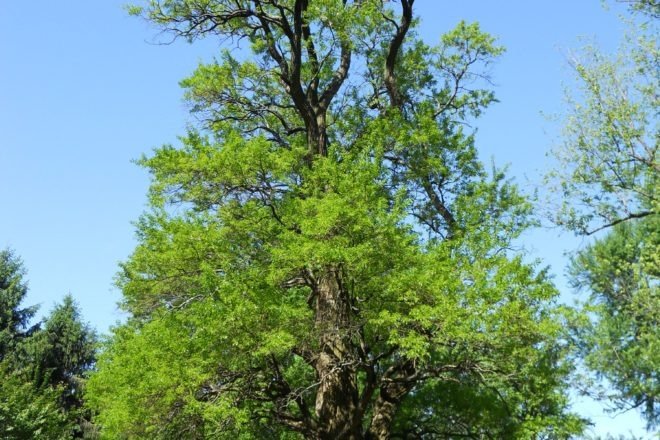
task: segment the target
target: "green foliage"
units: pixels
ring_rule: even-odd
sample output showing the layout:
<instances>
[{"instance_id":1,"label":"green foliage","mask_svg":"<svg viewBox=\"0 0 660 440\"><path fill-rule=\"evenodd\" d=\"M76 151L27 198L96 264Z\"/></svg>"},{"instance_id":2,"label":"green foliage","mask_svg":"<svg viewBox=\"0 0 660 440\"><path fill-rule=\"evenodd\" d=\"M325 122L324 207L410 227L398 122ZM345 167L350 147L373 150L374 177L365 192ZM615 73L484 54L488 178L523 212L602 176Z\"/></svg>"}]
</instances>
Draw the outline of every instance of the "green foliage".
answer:
<instances>
[{"instance_id":1,"label":"green foliage","mask_svg":"<svg viewBox=\"0 0 660 440\"><path fill-rule=\"evenodd\" d=\"M553 304L557 293L543 272L510 251L511 243L528 225L530 206L499 169L488 173L478 159L472 133L465 128L495 99L491 91L482 88L487 68L503 50L475 24L461 23L432 47L415 38L410 1L401 1L402 13L378 0L355 3L336 0L260 2L254 8L241 1L172 0L148 2L143 15L176 35L192 40L215 35L249 41L252 57L226 52L182 82L192 109L204 124L181 138L181 147L164 146L138 162L151 172L150 209L137 224L139 244L117 278L131 319L112 331L88 385L88 402L96 410L104 438L257 438L395 438L411 431L432 439L457 437L566 438L580 432L585 422L568 412L564 382L568 372L562 310Z\"/></svg>"},{"instance_id":2,"label":"green foliage","mask_svg":"<svg viewBox=\"0 0 660 440\"><path fill-rule=\"evenodd\" d=\"M580 234L590 234L609 227L607 234L577 254L571 265L573 285L590 293L586 309L592 319L582 322L586 327L577 331L579 345L587 365L614 388L601 394L617 409L640 408L650 428L658 424L659 394L657 371L660 367L658 330L658 296L660 203L658 196L660 166L658 160L658 93L660 78L656 23L638 23L626 36L617 55L609 56L593 47L587 47L570 62L576 73L577 85L568 95L569 113L566 121L564 146L555 152L560 162L559 169L549 176L564 196L563 209L559 210L556 219L557 223ZM655 2L640 1L630 7L651 17L658 14Z\"/></svg>"},{"instance_id":3,"label":"green foliage","mask_svg":"<svg viewBox=\"0 0 660 440\"><path fill-rule=\"evenodd\" d=\"M53 388L37 388L35 384L25 380L24 375L16 371L14 366L3 360L0 364L0 437L7 440L21 440L39 438L61 440L72 438L72 427L69 419L59 403L60 390Z\"/></svg>"},{"instance_id":4,"label":"green foliage","mask_svg":"<svg viewBox=\"0 0 660 440\"><path fill-rule=\"evenodd\" d=\"M21 261L10 249L0 250L0 361L4 360L16 347L21 340L37 330L38 326L30 326L30 320L37 311L37 306L28 307L23 309L19 308L27 293L27 284L23 279L25 272Z\"/></svg>"},{"instance_id":5,"label":"green foliage","mask_svg":"<svg viewBox=\"0 0 660 440\"><path fill-rule=\"evenodd\" d=\"M67 295L61 305L56 306L43 323L31 327L29 322L38 309L34 306L23 309L19 307L27 292L27 286L23 279L25 272L21 262L11 251L5 250L0 253L0 300L1 308L0 334L2 338L2 350L0 360L0 437L4 439L21 439L36 438L59 439L79 438L84 434L87 414L82 408L82 390L84 374L91 368L94 358L96 338L93 331L80 321L79 313L71 297Z\"/></svg>"},{"instance_id":6,"label":"green foliage","mask_svg":"<svg viewBox=\"0 0 660 440\"><path fill-rule=\"evenodd\" d=\"M658 194L660 165L658 159L658 98L657 91L660 87L659 53L657 47L657 30L653 23L639 25L625 37L624 44L615 56L609 57L594 47L587 47L570 61L575 71L577 83L567 94L569 112L566 120L563 147L556 149L555 154L559 162L557 170L548 176L565 200L556 217L558 223L579 233L591 233L626 220L659 214L660 210Z\"/></svg>"},{"instance_id":7,"label":"green foliage","mask_svg":"<svg viewBox=\"0 0 660 440\"><path fill-rule=\"evenodd\" d=\"M30 320L38 310L36 306L21 308L21 304L27 294L27 284L24 280L25 271L21 261L11 250L1 250L0 255L0 437L8 439L46 438L59 439L70 438L71 428L68 418L59 405L60 390L49 387L42 387L30 381L25 368L30 366L20 362L25 344L39 333L39 325L30 326Z\"/></svg>"},{"instance_id":8,"label":"green foliage","mask_svg":"<svg viewBox=\"0 0 660 440\"><path fill-rule=\"evenodd\" d=\"M658 322L660 306L660 222L656 216L633 223L625 223L618 225L605 237L579 253L572 263L571 274L574 285L591 293L588 309L596 319L579 332L582 351L587 365L612 385L616 393L607 396L620 410L636 406L643 413L650 427L656 426L660 420L660 381L658 377L658 367L660 363L660 339L658 333Z\"/></svg>"},{"instance_id":9,"label":"green foliage","mask_svg":"<svg viewBox=\"0 0 660 440\"><path fill-rule=\"evenodd\" d=\"M82 385L85 374L92 367L95 357L96 337L94 331L81 321L79 312L71 296L67 295L61 304L57 305L45 320L42 329L26 341L22 348L25 357L23 361L32 371L32 379L37 387L53 386L62 388L61 402L66 410L82 407Z\"/></svg>"},{"instance_id":10,"label":"green foliage","mask_svg":"<svg viewBox=\"0 0 660 440\"><path fill-rule=\"evenodd\" d=\"M660 3L657 2L657 0L635 0L630 3L630 8L632 11L641 13L652 19L656 19L660 18Z\"/></svg>"}]
</instances>

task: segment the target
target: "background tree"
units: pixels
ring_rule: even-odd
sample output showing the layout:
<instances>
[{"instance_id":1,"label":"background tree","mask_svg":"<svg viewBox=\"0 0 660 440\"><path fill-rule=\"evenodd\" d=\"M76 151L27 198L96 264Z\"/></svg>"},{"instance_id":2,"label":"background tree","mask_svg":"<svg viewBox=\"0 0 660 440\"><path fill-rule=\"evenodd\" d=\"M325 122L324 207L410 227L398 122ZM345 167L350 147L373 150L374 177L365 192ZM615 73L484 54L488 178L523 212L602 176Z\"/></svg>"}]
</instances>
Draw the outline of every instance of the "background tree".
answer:
<instances>
[{"instance_id":1,"label":"background tree","mask_svg":"<svg viewBox=\"0 0 660 440\"><path fill-rule=\"evenodd\" d=\"M0 437L19 440L39 436L56 439L66 438L69 428L65 414L57 406L57 390L40 390L25 377L16 361L17 353L26 339L39 329L39 325L31 325L30 322L37 311L37 306L20 308L27 294L27 284L24 279L25 271L21 261L10 249L5 249L0 252Z\"/></svg>"},{"instance_id":2,"label":"background tree","mask_svg":"<svg viewBox=\"0 0 660 440\"><path fill-rule=\"evenodd\" d=\"M67 294L61 304L56 305L44 322L43 328L27 341L24 348L33 372L33 380L37 386L59 386L63 387L62 402L66 409L80 408L82 404L82 383L86 372L90 370L95 360L96 334L88 325L82 323L78 309L71 296Z\"/></svg>"},{"instance_id":3,"label":"background tree","mask_svg":"<svg viewBox=\"0 0 660 440\"><path fill-rule=\"evenodd\" d=\"M605 237L580 252L572 261L570 272L573 286L590 292L588 308L598 319L578 331L580 346L587 366L604 378L614 387L614 392L605 393L604 397L620 409L639 408L646 419L650 428L657 426L660 415L660 380L658 374L660 363L660 340L658 336L660 301L659 287L660 275L660 221L657 215L637 222L629 222L618 225Z\"/></svg>"},{"instance_id":4,"label":"background tree","mask_svg":"<svg viewBox=\"0 0 660 440\"><path fill-rule=\"evenodd\" d=\"M497 169L490 176L479 161L468 125L495 99L484 86L488 66L503 50L475 24L460 23L433 48L414 36L413 1L265 0L244 1L172 0L131 9L179 38L215 37L249 44L250 51L224 51L216 61L202 65L183 83L189 103L203 125L181 139L182 147L164 146L139 162L151 171L150 210L138 223L139 245L118 277L131 318L114 332L88 385L88 396L107 438L285 438L352 439L487 437L504 438L566 438L582 429L583 422L567 412L564 388L567 371L561 311L552 304L557 293L543 274L510 252L511 241L528 225L529 205Z\"/></svg>"},{"instance_id":5,"label":"background tree","mask_svg":"<svg viewBox=\"0 0 660 440\"><path fill-rule=\"evenodd\" d=\"M23 279L25 272L21 261L10 249L0 250L0 361L4 360L7 355L14 350L18 343L38 329L38 325L30 326L30 321L37 311L38 306L19 308L27 293L27 284Z\"/></svg>"},{"instance_id":6,"label":"background tree","mask_svg":"<svg viewBox=\"0 0 660 440\"><path fill-rule=\"evenodd\" d=\"M660 165L658 158L658 108L660 104L657 91L660 87L659 59L656 22L652 20L646 23L638 21L625 37L623 44L618 53L610 57L590 45L568 60L576 73L576 84L567 93L568 112L564 129L564 144L554 151L559 163L556 171L547 176L559 194L563 194L563 205L555 218L557 223L577 232L589 235L622 222L658 214L660 210L658 195Z\"/></svg>"},{"instance_id":7,"label":"background tree","mask_svg":"<svg viewBox=\"0 0 660 440\"><path fill-rule=\"evenodd\" d=\"M618 0L626 3L630 3L630 9L634 11L639 11L651 18L656 19L660 18L660 3L656 0Z\"/></svg>"},{"instance_id":8,"label":"background tree","mask_svg":"<svg viewBox=\"0 0 660 440\"><path fill-rule=\"evenodd\" d=\"M27 284L23 279L25 272L22 262L8 249L0 252L0 288L1 320L0 335L2 343L2 356L0 360L0 437L4 439L22 439L33 438L66 439L83 437L84 413L82 406L82 388L84 375L91 367L94 360L96 337L93 331L80 320L79 313L71 297L67 295L61 305L57 305L43 323L30 326L30 320L37 311L37 306L19 308L27 292Z\"/></svg>"},{"instance_id":9,"label":"background tree","mask_svg":"<svg viewBox=\"0 0 660 440\"><path fill-rule=\"evenodd\" d=\"M66 414L71 426L73 438L93 437L95 428L91 424L91 414L83 406L83 394L86 378L95 361L97 338L95 332L86 324L82 322L79 311L72 297L67 294L61 304L57 304L43 322L43 328L25 341L19 354L22 367L32 384L39 390L57 390L57 404Z\"/></svg>"},{"instance_id":10,"label":"background tree","mask_svg":"<svg viewBox=\"0 0 660 440\"><path fill-rule=\"evenodd\" d=\"M632 2L631 9L647 15L637 18L634 31L625 36L624 44L617 54L611 57L590 46L571 59L576 75L577 88L569 91L569 114L566 121L564 145L555 151L561 164L550 177L559 187L564 197L564 208L557 212L556 222L580 234L590 235L605 229L607 234L576 254L571 264L570 273L573 286L590 292L585 308L594 318L577 332L578 344L587 365L614 388L603 395L617 409L640 408L651 429L658 424L660 405L660 386L658 381L660 340L657 327L660 315L659 275L660 271L660 206L658 195L660 165L658 159L658 118L660 79L660 63L657 45L658 2Z\"/></svg>"}]
</instances>

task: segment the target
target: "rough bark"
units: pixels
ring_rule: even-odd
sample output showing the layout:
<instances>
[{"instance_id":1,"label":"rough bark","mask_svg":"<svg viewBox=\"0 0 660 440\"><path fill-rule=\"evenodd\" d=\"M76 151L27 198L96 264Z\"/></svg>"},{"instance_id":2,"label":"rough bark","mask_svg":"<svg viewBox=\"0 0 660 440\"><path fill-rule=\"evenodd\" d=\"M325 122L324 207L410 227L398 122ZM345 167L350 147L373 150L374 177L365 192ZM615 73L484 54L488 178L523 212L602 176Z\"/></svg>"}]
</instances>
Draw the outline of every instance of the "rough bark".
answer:
<instances>
[{"instance_id":1,"label":"rough bark","mask_svg":"<svg viewBox=\"0 0 660 440\"><path fill-rule=\"evenodd\" d=\"M412 6L415 0L401 0L402 14L400 23L396 27L396 32L390 43L387 57L386 57L384 69L384 80L387 91L390 98L390 102L392 107L400 109L403 107L403 98L396 83L395 67L399 52L412 21Z\"/></svg>"},{"instance_id":2,"label":"rough bark","mask_svg":"<svg viewBox=\"0 0 660 440\"><path fill-rule=\"evenodd\" d=\"M359 416L358 406L359 402L356 361L352 353L350 338L350 308L346 293L342 288L338 272L334 270L328 270L317 280L316 295L316 327L319 334L320 349L315 367L319 385L317 391L315 409L319 423L318 438L324 440L346 439L350 440L362 438L360 430L361 425L360 420L356 420Z\"/></svg>"},{"instance_id":3,"label":"rough bark","mask_svg":"<svg viewBox=\"0 0 660 440\"><path fill-rule=\"evenodd\" d=\"M378 396L374 403L371 421L368 429L365 435L365 440L386 440L390 438L392 427L392 423L401 402L414 387L415 381L409 379L415 377L415 367L412 361L402 361L402 364L391 366L383 375L379 389Z\"/></svg>"}]
</instances>

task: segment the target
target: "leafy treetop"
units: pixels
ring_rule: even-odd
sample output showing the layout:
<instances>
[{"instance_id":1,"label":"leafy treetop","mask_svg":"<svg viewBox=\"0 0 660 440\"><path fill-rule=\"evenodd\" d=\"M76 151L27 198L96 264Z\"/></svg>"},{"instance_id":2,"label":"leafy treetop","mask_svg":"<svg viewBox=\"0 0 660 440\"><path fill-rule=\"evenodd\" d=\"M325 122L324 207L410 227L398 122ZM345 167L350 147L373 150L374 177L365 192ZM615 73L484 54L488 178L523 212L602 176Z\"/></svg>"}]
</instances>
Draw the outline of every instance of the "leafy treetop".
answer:
<instances>
[{"instance_id":1,"label":"leafy treetop","mask_svg":"<svg viewBox=\"0 0 660 440\"><path fill-rule=\"evenodd\" d=\"M510 253L511 242L528 224L529 205L498 169L489 174L479 161L469 125L494 99L484 72L503 50L475 24L461 22L432 47L415 37L414 1L348 0L156 0L133 10L173 35L191 40L208 36L248 43L251 51L224 51L213 63L203 64L182 84L193 111L203 126L181 138L181 147L164 146L139 162L152 172L151 209L137 224L139 245L118 276L130 322L115 329L89 384L89 396L107 438L271 438L374 439L401 438L406 432L421 438L485 437L516 438L566 438L582 429L583 421L568 413L563 387L568 370L560 310L552 304L556 292L544 274Z\"/></svg>"}]
</instances>

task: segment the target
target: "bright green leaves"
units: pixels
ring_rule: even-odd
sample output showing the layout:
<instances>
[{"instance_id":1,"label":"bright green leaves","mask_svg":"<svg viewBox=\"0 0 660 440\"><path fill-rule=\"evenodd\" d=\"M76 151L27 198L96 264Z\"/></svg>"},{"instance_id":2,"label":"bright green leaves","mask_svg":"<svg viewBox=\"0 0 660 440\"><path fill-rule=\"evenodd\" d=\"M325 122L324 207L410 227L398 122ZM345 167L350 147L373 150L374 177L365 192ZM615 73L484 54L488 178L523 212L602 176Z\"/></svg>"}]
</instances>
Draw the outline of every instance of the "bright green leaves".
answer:
<instances>
[{"instance_id":1,"label":"bright green leaves","mask_svg":"<svg viewBox=\"0 0 660 440\"><path fill-rule=\"evenodd\" d=\"M567 403L560 397L565 373L558 315L551 303L556 293L543 275L505 250L527 224L528 204L497 170L489 177L478 159L473 136L463 128L495 99L484 87L484 71L503 50L475 24L460 23L435 49L408 35L402 46L395 42L397 32L411 24L409 2L319 0L268 2L254 1L166 0L150 2L143 13L165 29L190 39L212 35L250 41L250 51L223 52L216 62L200 66L182 85L194 113L203 118L203 132L190 131L177 148L166 146L138 162L151 171L150 210L137 224L139 244L118 278L130 322L114 330L89 389L106 438L340 438L342 424L350 424L352 438L360 438L379 421L397 419L383 429L389 436L428 428L457 435L528 438L562 423ZM327 420L327 414L345 414L339 420ZM469 410L468 400L478 402L477 409ZM579 430L578 423L561 435ZM384 402L390 392L394 406Z\"/></svg>"},{"instance_id":2,"label":"bright green leaves","mask_svg":"<svg viewBox=\"0 0 660 440\"><path fill-rule=\"evenodd\" d=\"M60 405L59 401L61 390L56 388L37 388L34 383L25 380L24 375L18 372L6 362L0 362L0 436L7 440L20 440L32 438L46 438L56 440L65 440L73 438L71 421Z\"/></svg>"},{"instance_id":3,"label":"bright green leaves","mask_svg":"<svg viewBox=\"0 0 660 440\"><path fill-rule=\"evenodd\" d=\"M505 49L501 46L495 45L496 38L482 31L478 23L467 23L461 20L454 29L442 35L441 40L443 48L454 48L458 53L449 55L445 55L445 64L468 64L473 60L478 60L487 61L491 58L502 54Z\"/></svg>"},{"instance_id":4,"label":"bright green leaves","mask_svg":"<svg viewBox=\"0 0 660 440\"><path fill-rule=\"evenodd\" d=\"M233 328L232 321L227 320L222 305L206 300L191 303L188 307L161 312L145 325L117 328L112 343L99 359L99 371L89 383L90 402L100 413L99 419L103 425L105 435L109 438L126 435L132 438L192 438L176 432L178 428L185 432L184 426L178 426L178 421L185 421L192 430L191 437L204 434L204 386L214 375L219 364L236 353L243 353L247 341L242 339L232 340L225 330ZM112 393L112 399L107 399L108 392ZM224 302L231 304L231 297Z\"/></svg>"},{"instance_id":5,"label":"bright green leaves","mask_svg":"<svg viewBox=\"0 0 660 440\"><path fill-rule=\"evenodd\" d=\"M457 233L470 225L458 224L456 220L461 208L455 205L457 200L474 192L472 187L485 179L482 164L478 161L473 137L464 131L465 123L477 117L494 99L493 93L480 87L485 86L483 70L502 52L491 36L482 32L477 24L460 23L456 28L445 35L438 47L431 47L418 40L403 45L403 53L395 67L397 86L405 99L401 109L388 108L388 97L375 85L382 79L378 73L385 59L387 47L378 47L366 55L373 92L366 90L349 90L360 97L353 106L342 107L342 117L337 126L339 131L333 136L338 140L354 140L352 133L361 135L349 145L341 145L342 149L366 149L383 161L383 177L395 191L406 193L408 197L408 214L415 219L418 227L426 230L431 237L441 237Z\"/></svg>"},{"instance_id":6,"label":"bright green leaves","mask_svg":"<svg viewBox=\"0 0 660 440\"><path fill-rule=\"evenodd\" d=\"M137 247L130 261L122 265L122 271L118 277L118 283L124 290L124 307L137 316L141 316L163 306L175 306L196 296L211 296L216 289L209 279L215 276L213 272L214 263L221 260L224 247L213 243L220 236L202 220L169 219L164 212L144 217L139 223L141 230L140 234L144 239L141 245ZM205 267L200 267L200 256L204 256L206 263Z\"/></svg>"},{"instance_id":7,"label":"bright green leaves","mask_svg":"<svg viewBox=\"0 0 660 440\"><path fill-rule=\"evenodd\" d=\"M157 150L153 158L142 158L138 163L150 169L155 178L150 189L150 194L153 205L161 207L166 204L191 203L197 211L206 211L223 205L227 200L241 198L247 194L273 201L292 183L293 172L300 163L305 150L276 150L266 139L259 137L246 140L237 132L229 131L218 142L213 142L196 132L190 132L187 137L181 139L184 148L177 149L167 146Z\"/></svg>"},{"instance_id":8,"label":"bright green leaves","mask_svg":"<svg viewBox=\"0 0 660 440\"><path fill-rule=\"evenodd\" d=\"M345 163L337 163L333 160L319 159L312 170L303 174L306 183L296 190L295 197L287 198L283 206L284 217L295 220L296 229L287 233L287 239L292 240L286 246L300 246L300 249L283 248L284 252L299 261L295 265L315 267L319 268L326 264L347 264L351 267L361 266L361 262L370 261L376 255L373 248L374 243L382 242L384 247L389 240L401 241L397 236L405 236L407 228L402 227L403 212L399 206L390 207L390 201L379 180L379 165L371 162L369 158L347 158Z\"/></svg>"},{"instance_id":9,"label":"bright green leaves","mask_svg":"<svg viewBox=\"0 0 660 440\"><path fill-rule=\"evenodd\" d=\"M149 323L128 325L114 330L114 335L99 361L99 371L88 384L91 405L98 411L105 438L127 435L131 438L228 438L239 433L249 436L260 422L254 418L255 402L250 401L252 387L256 393L268 384L268 378L258 372L270 357L289 353L291 348L304 334L295 329L306 321L307 309L302 316L295 306L295 302L287 303L291 298L266 289L257 290L255 285L247 285L238 278L219 283L217 295L213 298L197 300L186 305L155 313ZM295 365L295 358L292 362L292 375L305 374L305 369ZM243 379L237 371L250 371L254 373Z\"/></svg>"},{"instance_id":10,"label":"bright green leaves","mask_svg":"<svg viewBox=\"0 0 660 440\"><path fill-rule=\"evenodd\" d=\"M109 439L124 434L132 438L150 436L162 438L162 434L152 428L163 424L158 419L188 401L196 402L195 396L204 381L216 366L220 355L216 348L222 340L221 330L217 324L217 306L208 307L210 302L195 303L180 313L165 313L137 330L133 325L115 329L114 343L105 350L98 363L100 373L96 374L89 383L90 403L101 412L100 420ZM111 401L101 399L107 389L114 393ZM105 410L110 403L113 410Z\"/></svg>"},{"instance_id":11,"label":"bright green leaves","mask_svg":"<svg viewBox=\"0 0 660 440\"><path fill-rule=\"evenodd\" d=\"M435 68L444 73L445 87L438 97L439 102L451 113L455 111L459 118L478 117L485 108L495 101L493 92L485 89L474 89L466 86L463 94L455 85L459 83L469 84L478 84L484 79L488 79L488 68L504 51L504 47L496 45L496 39L490 35L481 31L478 23L468 23L461 21L455 28L442 36L440 46L434 50L438 57L434 60ZM480 65L478 73L475 64Z\"/></svg>"},{"instance_id":12,"label":"bright green leaves","mask_svg":"<svg viewBox=\"0 0 660 440\"><path fill-rule=\"evenodd\" d=\"M402 351L412 358L429 359L449 344L461 343L470 346L511 344L512 349L551 340L560 333L551 309L545 304L556 295L556 291L542 275L535 275L533 270L518 259L510 260L502 256L482 256L476 261L447 249L445 244L431 247L428 253L415 259L413 267L399 269L395 277L384 279L385 290L380 298L384 306L371 321L378 331L388 335L388 343L411 349Z\"/></svg>"},{"instance_id":13,"label":"bright green leaves","mask_svg":"<svg viewBox=\"0 0 660 440\"><path fill-rule=\"evenodd\" d=\"M534 270L517 259L509 260L501 255L480 259L473 263L459 256L448 259L446 251L435 249L429 254L428 267L418 264L419 271L408 278L408 292L398 304L399 314L386 308L374 322L378 325L379 332L401 346L404 353L430 369L439 368L438 379L424 382L403 406L397 423L402 423L402 432L414 432L430 426L451 426L463 434L513 438L529 438L554 429L565 430L559 437L563 438L581 431L584 422L569 414L554 417L549 414L561 412L568 401L561 391L564 376L570 368L562 362L567 347L557 342L562 333L557 312L547 303L557 292L542 275L534 275ZM400 292L404 291L401 284L392 284Z\"/></svg>"},{"instance_id":14,"label":"bright green leaves","mask_svg":"<svg viewBox=\"0 0 660 440\"><path fill-rule=\"evenodd\" d=\"M384 187L384 167L368 153L344 154L344 160L318 159L312 168L300 170L301 185L290 186L270 204L246 191L219 198L213 210L198 202L211 180L246 188L257 181L250 180L263 163L277 171L276 155L268 152L262 139L222 145L192 144L181 150L164 149L145 161L152 169L158 191L192 206L190 210L166 212L160 207L137 223L141 242L120 278L128 309L140 320L117 330L88 389L108 439L120 433L157 438L183 435L183 426L193 426L197 436L210 436L219 425L231 432L260 433L269 417L254 420L254 414L268 413L268 404L260 400L271 379L269 362L277 362L288 384L312 394L315 390L313 370L300 354L315 351L318 330L314 323L312 290L301 282L331 266L341 272L342 281L356 311L354 326L359 327L375 354L391 351L398 357L410 359L442 380L429 386L438 393L454 380L463 384L455 392L475 393L495 419L505 404L487 400L506 390L506 405L518 408L506 424L489 421L483 432L511 429L527 416L523 408L538 408L532 425L539 431L550 423L540 408L552 401L555 414L566 404L554 391L561 387L561 370L555 358L543 359L539 350L560 354L558 321L548 303L557 294L543 276L517 258L510 259L502 252L513 233L489 235L504 225L494 211L492 223L481 217L466 222L465 233L451 240L426 242L406 222L406 197L392 197ZM460 201L464 215L482 215L487 206L516 207L523 201L511 190L486 183ZM537 378L547 377L547 384L515 395L512 390ZM487 424L484 419L465 413L466 420ZM533 393L545 396L537 404L528 399ZM491 225L482 231L474 225L480 222ZM410 401L412 415L417 404L417 396Z\"/></svg>"},{"instance_id":15,"label":"bright green leaves","mask_svg":"<svg viewBox=\"0 0 660 440\"><path fill-rule=\"evenodd\" d=\"M240 61L228 51L224 51L217 61L207 64L200 64L192 76L179 83L186 90L185 98L194 113L203 121L204 126L209 127L217 134L231 130L248 135L260 133L267 137L273 138L285 148L295 144L303 125L299 115L294 110L290 97L283 93L280 86L280 77L274 70L267 68L254 61Z\"/></svg>"}]
</instances>

